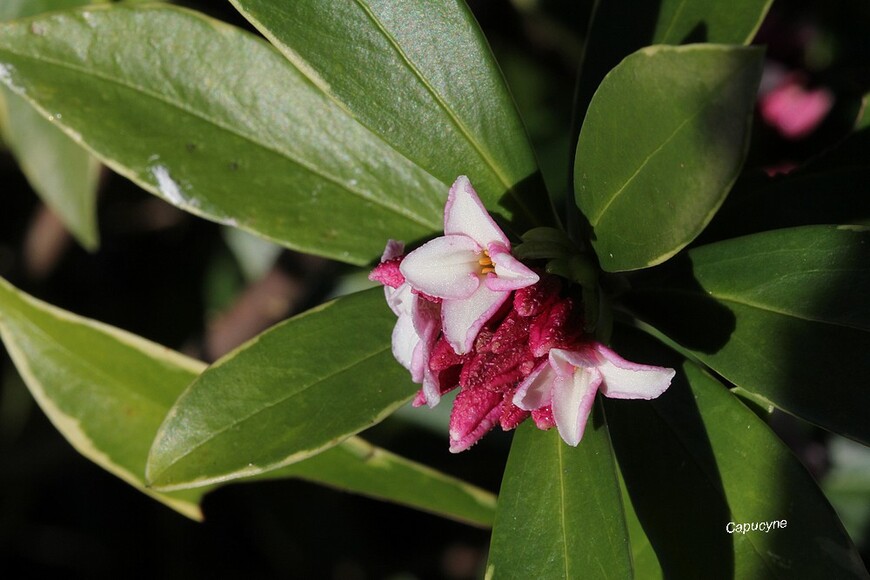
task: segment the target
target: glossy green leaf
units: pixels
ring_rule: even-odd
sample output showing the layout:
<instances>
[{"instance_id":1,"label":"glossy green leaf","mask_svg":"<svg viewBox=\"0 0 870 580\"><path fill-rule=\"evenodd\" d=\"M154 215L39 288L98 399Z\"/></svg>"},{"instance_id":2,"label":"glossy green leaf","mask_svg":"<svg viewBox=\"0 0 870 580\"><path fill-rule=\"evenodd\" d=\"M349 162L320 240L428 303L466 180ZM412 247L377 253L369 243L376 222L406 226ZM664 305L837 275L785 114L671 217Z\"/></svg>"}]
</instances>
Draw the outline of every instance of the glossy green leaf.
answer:
<instances>
[{"instance_id":1,"label":"glossy green leaf","mask_svg":"<svg viewBox=\"0 0 870 580\"><path fill-rule=\"evenodd\" d=\"M128 483L189 517L201 519L199 500L214 487L159 494L144 486L143 476L148 451L158 429L174 401L206 365L117 329L70 314L19 292L0 279L0 334L15 363L37 401L61 433L83 455ZM480 526L491 526L495 511L495 496L485 491L374 446L354 437L311 459L258 476L259 480L295 477L357 493L402 504Z\"/></svg>"},{"instance_id":2,"label":"glossy green leaf","mask_svg":"<svg viewBox=\"0 0 870 580\"><path fill-rule=\"evenodd\" d=\"M870 230L852 227L810 226L768 232L691 249L685 271L669 282L638 289L629 299L630 306L643 318L731 382L764 401L822 427L866 443L870 441L870 425L859 409L870 408L870 391L864 387L870 346L870 310L866 298L870 290Z\"/></svg>"},{"instance_id":3,"label":"glossy green leaf","mask_svg":"<svg viewBox=\"0 0 870 580\"><path fill-rule=\"evenodd\" d=\"M487 569L487 578L534 578L561 579L629 578L632 572L631 555L621 501L616 469L607 428L600 407L596 406L595 414L580 443L576 448L565 445L555 429L540 432L529 420L519 427L513 441L500 492Z\"/></svg>"},{"instance_id":4,"label":"glossy green leaf","mask_svg":"<svg viewBox=\"0 0 870 580\"><path fill-rule=\"evenodd\" d=\"M163 494L144 488L144 467L151 441L166 412L181 391L205 365L130 334L62 311L16 290L0 278L0 335L11 357L34 397L51 421L78 452L131 485L189 517L201 519L198 503L203 491L197 490Z\"/></svg>"},{"instance_id":5,"label":"glossy green leaf","mask_svg":"<svg viewBox=\"0 0 870 580\"><path fill-rule=\"evenodd\" d=\"M341 2L265 0L231 0L238 10L279 49L286 58L326 95L346 109L357 121L381 137L396 150L448 186L461 174L468 175L486 205L514 224L518 234L532 226L550 224L554 220L529 142L513 101L487 43L464 0L456 0L434 3L428 0L350 0Z\"/></svg>"},{"instance_id":6,"label":"glossy green leaf","mask_svg":"<svg viewBox=\"0 0 870 580\"><path fill-rule=\"evenodd\" d=\"M396 318L385 303L381 288L375 288L325 304L276 326L219 360L197 379L177 401L157 435L147 464L147 479L158 488L167 489L202 485L265 472L309 457L378 422L413 396L416 390L406 370L393 359L390 336Z\"/></svg>"},{"instance_id":7,"label":"glossy green leaf","mask_svg":"<svg viewBox=\"0 0 870 580\"><path fill-rule=\"evenodd\" d=\"M769 427L722 385L691 362L686 362L668 392L655 401L645 402L606 400L615 449L633 506L667 578L788 578L792 577L823 578L835 573L838 578L865 578L867 573L854 546L813 478ZM766 531L736 532L735 524L786 522Z\"/></svg>"},{"instance_id":8,"label":"glossy green leaf","mask_svg":"<svg viewBox=\"0 0 870 580\"><path fill-rule=\"evenodd\" d=\"M170 202L202 217L248 230L292 248L364 265L380 254L387 238L414 240L439 231L448 186L399 152L393 145L357 121L342 104L311 80L310 71L301 72L270 46L253 35L196 13L168 6L126 6L122 4L54 14L0 26L0 81L33 103L94 152L110 167Z\"/></svg>"},{"instance_id":9,"label":"glossy green leaf","mask_svg":"<svg viewBox=\"0 0 870 580\"><path fill-rule=\"evenodd\" d=\"M588 34L583 66L578 81L575 109L575 121L578 125L583 119L593 94L606 74L628 55L643 47L656 44L672 45L693 43L748 44L753 38L772 4L772 0L734 0L728 3L717 0L662 0L654 3L644 0L606 0L597 3Z\"/></svg>"},{"instance_id":10,"label":"glossy green leaf","mask_svg":"<svg viewBox=\"0 0 870 580\"><path fill-rule=\"evenodd\" d=\"M357 437L353 437L330 449L307 459L259 476L271 479L287 477L296 477L360 494L399 503L477 526L486 527L492 526L496 508L496 499L493 494L420 464L405 459L368 443Z\"/></svg>"},{"instance_id":11,"label":"glossy green leaf","mask_svg":"<svg viewBox=\"0 0 870 580\"><path fill-rule=\"evenodd\" d=\"M49 12L75 8L91 4L104 4L108 0L4 0L0 5L0 21L5 21L28 17Z\"/></svg>"},{"instance_id":12,"label":"glossy green leaf","mask_svg":"<svg viewBox=\"0 0 870 580\"><path fill-rule=\"evenodd\" d=\"M54 117L47 119L38 113L29 103L5 89L0 89L0 129L3 139L15 157L33 189L56 214L80 243L87 249L95 249L99 243L96 221L96 194L98 182L98 162L54 125ZM71 8L101 2L85 0L8 0L0 5L0 22L51 11Z\"/></svg>"},{"instance_id":13,"label":"glossy green leaf","mask_svg":"<svg viewBox=\"0 0 870 580\"><path fill-rule=\"evenodd\" d=\"M736 179L746 154L755 95L761 72L762 52L757 49L711 45L695 45L683 47L652 47L633 54L607 75L592 100L579 139L575 161L574 178L576 201L592 228L592 242L603 268L609 271L634 270L664 262L693 240L711 219Z\"/></svg>"}]
</instances>

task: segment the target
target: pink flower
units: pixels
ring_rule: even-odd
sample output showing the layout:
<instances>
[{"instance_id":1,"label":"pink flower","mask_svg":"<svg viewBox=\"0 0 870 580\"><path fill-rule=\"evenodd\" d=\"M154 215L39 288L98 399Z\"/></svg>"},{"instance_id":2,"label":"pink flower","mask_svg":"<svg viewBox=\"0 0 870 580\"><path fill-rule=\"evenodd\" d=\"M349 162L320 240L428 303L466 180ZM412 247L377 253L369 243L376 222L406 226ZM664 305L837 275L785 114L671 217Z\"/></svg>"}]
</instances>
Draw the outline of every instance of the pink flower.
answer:
<instances>
[{"instance_id":1,"label":"pink flower","mask_svg":"<svg viewBox=\"0 0 870 580\"><path fill-rule=\"evenodd\" d=\"M451 187L445 209L444 235L429 242L407 255L400 265L401 274L415 291L441 299L441 317L444 336L458 355L469 352L480 329L499 309L513 291L533 284L539 280L538 275L510 255L511 243L486 211L467 177L461 175Z\"/></svg>"},{"instance_id":2,"label":"pink flower","mask_svg":"<svg viewBox=\"0 0 870 580\"><path fill-rule=\"evenodd\" d=\"M429 369L428 363L432 349L440 332L440 306L415 294L399 270L404 246L401 242L390 240L383 253L381 262L372 272L368 278L384 284L385 297L390 308L398 318L392 334L392 352L397 361L410 371L413 382L422 383L430 406L434 406L440 399L437 377Z\"/></svg>"},{"instance_id":3,"label":"pink flower","mask_svg":"<svg viewBox=\"0 0 870 580\"><path fill-rule=\"evenodd\" d=\"M521 409L533 411L551 408L552 417L560 435L567 444L574 446L580 443L597 391L610 398L631 399L652 399L658 397L668 388L676 372L672 369L638 364L627 361L600 343L594 342L583 345L575 350L551 349L547 360L540 364L518 387L513 398L513 403Z\"/></svg>"},{"instance_id":4,"label":"pink flower","mask_svg":"<svg viewBox=\"0 0 870 580\"><path fill-rule=\"evenodd\" d=\"M834 94L826 88L807 89L799 75L783 75L771 83L776 84L760 96L758 105L762 119L769 125L773 127L786 139L795 140L801 139L812 133L824 120L834 105Z\"/></svg>"}]
</instances>

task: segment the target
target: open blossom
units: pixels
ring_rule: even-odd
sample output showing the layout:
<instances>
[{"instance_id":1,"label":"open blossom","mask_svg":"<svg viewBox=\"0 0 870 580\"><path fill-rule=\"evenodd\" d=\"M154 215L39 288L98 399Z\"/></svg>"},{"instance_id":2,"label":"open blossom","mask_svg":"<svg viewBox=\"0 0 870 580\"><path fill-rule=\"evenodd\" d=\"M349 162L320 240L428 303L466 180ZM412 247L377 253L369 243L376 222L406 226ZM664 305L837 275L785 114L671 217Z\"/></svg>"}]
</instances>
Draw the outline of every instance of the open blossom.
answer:
<instances>
[{"instance_id":1,"label":"open blossom","mask_svg":"<svg viewBox=\"0 0 870 580\"><path fill-rule=\"evenodd\" d=\"M508 431L530 417L541 430L556 427L567 444L578 445L597 393L616 398L655 398L668 389L674 370L630 363L585 334L579 289L556 276L531 269L510 255L510 243L483 207L467 178L460 176L451 188L445 211L445 234L404 256L401 242L390 241L370 278L384 284L387 302L398 318L392 336L393 355L411 374L412 380L422 386L413 405L436 405L444 393L458 388L449 423L450 452L467 450L496 425Z\"/></svg>"},{"instance_id":2,"label":"open blossom","mask_svg":"<svg viewBox=\"0 0 870 580\"><path fill-rule=\"evenodd\" d=\"M580 442L597 392L611 398L630 399L652 399L658 397L668 388L676 372L672 369L638 364L627 361L600 343L594 342L578 346L575 350L550 349L547 361L543 363L518 386L512 402L522 409L529 410L550 407L555 424L563 440L574 447Z\"/></svg>"},{"instance_id":3,"label":"open blossom","mask_svg":"<svg viewBox=\"0 0 870 580\"><path fill-rule=\"evenodd\" d=\"M480 329L498 310L513 291L534 284L539 278L537 274L512 256L510 242L485 209L467 177L461 175L451 187L445 209L444 222L444 236L434 239L407 255L401 264L400 271L412 288L429 296L442 299L441 312L444 336L458 354L468 353Z\"/></svg>"}]
</instances>

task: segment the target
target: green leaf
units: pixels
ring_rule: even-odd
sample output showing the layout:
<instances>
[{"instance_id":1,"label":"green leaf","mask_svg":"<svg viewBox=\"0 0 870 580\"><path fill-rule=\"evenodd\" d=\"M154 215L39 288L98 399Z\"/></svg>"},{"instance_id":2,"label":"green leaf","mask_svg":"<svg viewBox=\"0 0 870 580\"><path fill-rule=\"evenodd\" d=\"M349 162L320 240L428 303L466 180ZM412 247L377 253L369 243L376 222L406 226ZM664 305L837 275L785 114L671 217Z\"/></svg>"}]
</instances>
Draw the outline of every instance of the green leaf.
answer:
<instances>
[{"instance_id":1,"label":"green leaf","mask_svg":"<svg viewBox=\"0 0 870 580\"><path fill-rule=\"evenodd\" d=\"M117 329L78 317L44 303L16 290L0 278L0 334L12 359L37 402L55 426L79 453L138 489L187 516L197 519L202 517L198 504L202 490L164 494L145 488L143 478L145 461L151 441L166 412L181 391L203 368L203 364Z\"/></svg>"},{"instance_id":2,"label":"green leaf","mask_svg":"<svg viewBox=\"0 0 870 580\"><path fill-rule=\"evenodd\" d=\"M870 425L859 410L870 408L870 392L864 386L870 342L870 310L866 298L870 290L870 231L856 227L809 226L763 233L695 248L688 253L687 271L667 283L655 283L634 292L627 302L640 316L735 385L764 401L824 428L866 443L870 442Z\"/></svg>"},{"instance_id":3,"label":"green leaf","mask_svg":"<svg viewBox=\"0 0 870 580\"><path fill-rule=\"evenodd\" d=\"M867 573L854 546L813 478L764 422L712 377L693 364L686 362L668 392L652 402L608 400L606 405L616 452L634 510L667 578L788 578L792 577L825 578L835 569L838 577L865 578ZM729 521L738 524L784 521L785 525L765 532L729 533Z\"/></svg>"},{"instance_id":4,"label":"green leaf","mask_svg":"<svg viewBox=\"0 0 870 580\"><path fill-rule=\"evenodd\" d=\"M616 469L607 428L600 408L597 404L591 429L587 428L582 441L576 448L565 445L555 429L540 432L529 420L519 427L513 441L500 492L487 570L487 578L563 578L626 578L632 575L631 555L621 501Z\"/></svg>"},{"instance_id":5,"label":"green leaf","mask_svg":"<svg viewBox=\"0 0 870 580\"><path fill-rule=\"evenodd\" d=\"M406 370L393 359L390 337L396 318L385 303L381 288L375 288L325 304L276 326L219 360L197 379L178 400L157 434L148 462L146 477L155 487L163 489L197 486L260 473L305 459L380 421L414 395L415 389Z\"/></svg>"},{"instance_id":6,"label":"green leaf","mask_svg":"<svg viewBox=\"0 0 870 580\"><path fill-rule=\"evenodd\" d=\"M32 188L55 213L83 247L94 251L99 244L96 220L96 197L99 173L99 164L90 154L37 112L30 104L10 91L0 88L0 109L5 108L4 122L2 126L3 139L15 157Z\"/></svg>"},{"instance_id":7,"label":"green leaf","mask_svg":"<svg viewBox=\"0 0 870 580\"><path fill-rule=\"evenodd\" d=\"M716 0L707 0L688 2L684 0L666 0L660 3L659 13L655 21L655 28L652 38L652 44L666 44L670 45L701 42L735 44L748 44L754 37L774 0L739 0L735 3L725 4Z\"/></svg>"},{"instance_id":8,"label":"green leaf","mask_svg":"<svg viewBox=\"0 0 870 580\"><path fill-rule=\"evenodd\" d=\"M0 21L6 21L16 19L24 18L48 12L75 8L91 4L104 4L108 0L4 0L0 6Z\"/></svg>"},{"instance_id":9,"label":"green leaf","mask_svg":"<svg viewBox=\"0 0 870 580\"><path fill-rule=\"evenodd\" d=\"M168 201L198 215L259 234L289 247L357 264L365 264L381 253L386 239L416 240L440 229L447 186L395 149L393 145L354 119L347 108L292 65L274 49L255 36L193 12L167 6L135 6L115 5L61 13L0 25L0 81L36 105L115 170Z\"/></svg>"},{"instance_id":10,"label":"green leaf","mask_svg":"<svg viewBox=\"0 0 870 580\"><path fill-rule=\"evenodd\" d=\"M579 139L575 162L574 183L577 203L593 230L592 242L603 268L609 271L634 270L664 262L693 240L711 219L736 179L746 154L755 94L761 73L762 53L759 49L705 45L679 47L651 47L629 56L604 79L591 103Z\"/></svg>"},{"instance_id":11,"label":"green leaf","mask_svg":"<svg viewBox=\"0 0 870 580\"><path fill-rule=\"evenodd\" d=\"M161 494L144 486L143 477L148 451L162 420L185 387L205 368L204 364L120 330L69 313L32 298L0 279L0 335L34 397L61 433L80 453L141 491L194 519L201 519L199 500L214 487ZM479 526L491 525L495 511L495 500L492 494L374 446L354 437L315 457L257 477L261 479L298 478L414 507Z\"/></svg>"},{"instance_id":12,"label":"green leaf","mask_svg":"<svg viewBox=\"0 0 870 580\"><path fill-rule=\"evenodd\" d=\"M725 3L718 0L663 0L656 2L641 0L608 0L597 3L587 38L584 63L579 77L575 108L575 119L578 124L583 120L593 94L606 74L628 55L643 47L655 44L673 45L703 42L725 44L748 44L755 35L770 7L772 0L735 0Z\"/></svg>"},{"instance_id":13,"label":"green leaf","mask_svg":"<svg viewBox=\"0 0 870 580\"><path fill-rule=\"evenodd\" d=\"M96 197L99 165L89 154L54 125L54 117L44 118L25 101L7 90L0 88L0 128L4 141L12 152L33 189L56 214L84 248L94 250L98 245L98 232L96 222ZM51 11L77 7L93 3L87 0L8 0L0 6L0 22Z\"/></svg>"},{"instance_id":14,"label":"green leaf","mask_svg":"<svg viewBox=\"0 0 870 580\"><path fill-rule=\"evenodd\" d=\"M461 0L433 3L427 0L387 2L380 0L350 0L342 2L263 0L231 0L240 12L281 51L283 55L317 87L396 150L448 186L461 174L468 175L485 205L513 223L518 234L532 225L550 224L554 219L533 153L515 105L485 39L466 4Z\"/></svg>"},{"instance_id":15,"label":"green leaf","mask_svg":"<svg viewBox=\"0 0 870 580\"><path fill-rule=\"evenodd\" d=\"M634 577L643 580L662 580L664 575L655 552L638 518L622 477L620 477L620 489L631 546L632 559L634 570Z\"/></svg>"},{"instance_id":16,"label":"green leaf","mask_svg":"<svg viewBox=\"0 0 870 580\"><path fill-rule=\"evenodd\" d=\"M352 437L341 444L310 458L261 475L267 478L295 477L373 497L399 503L477 526L491 527L495 516L496 502L494 495L474 486L374 446L357 437Z\"/></svg>"}]
</instances>

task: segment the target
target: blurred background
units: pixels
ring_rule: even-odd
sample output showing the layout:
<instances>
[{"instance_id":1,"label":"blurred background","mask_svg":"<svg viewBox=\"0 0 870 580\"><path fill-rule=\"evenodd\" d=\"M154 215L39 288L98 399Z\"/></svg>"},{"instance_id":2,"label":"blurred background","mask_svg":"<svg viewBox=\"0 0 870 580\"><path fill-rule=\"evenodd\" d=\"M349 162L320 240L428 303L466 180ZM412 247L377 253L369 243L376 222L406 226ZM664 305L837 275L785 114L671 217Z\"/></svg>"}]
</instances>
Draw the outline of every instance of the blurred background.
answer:
<instances>
[{"instance_id":1,"label":"blurred background","mask_svg":"<svg viewBox=\"0 0 870 580\"><path fill-rule=\"evenodd\" d=\"M0 349L0 572L2 578L180 577L241 574L251 577L362 579L481 578L489 539L489 532L418 512L296 481L229 485L205 498L205 523L195 524L150 499L78 455L54 429L32 399L4 350ZM366 271L285 250L186 214L103 168L97 170L99 250L85 251L34 191L35 176L27 172L11 139L0 150L0 183L4 204L0 216L0 275L25 291L62 308L119 327L210 362L272 324L334 296L367 287ZM841 141L851 131L870 86L870 2L831 0L826 2L776 1L756 41L769 47L747 170L764 178L790 172ZM494 50L527 125L550 190L559 205L564 203L572 148L568 129L576 79L592 5L592 0L474 0L469 3ZM777 414L773 426L819 480L867 561L870 557L870 454L867 449ZM449 404L434 411L405 409L364 435L370 441L496 492L511 436L495 432L470 451L454 457L447 452L446 420ZM176 2L251 30L227 2ZM17 114L10 104L5 115Z\"/></svg>"}]
</instances>

